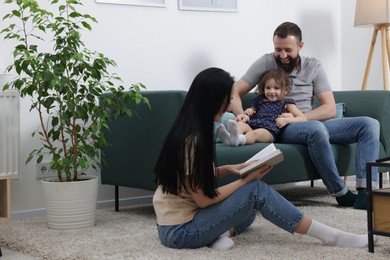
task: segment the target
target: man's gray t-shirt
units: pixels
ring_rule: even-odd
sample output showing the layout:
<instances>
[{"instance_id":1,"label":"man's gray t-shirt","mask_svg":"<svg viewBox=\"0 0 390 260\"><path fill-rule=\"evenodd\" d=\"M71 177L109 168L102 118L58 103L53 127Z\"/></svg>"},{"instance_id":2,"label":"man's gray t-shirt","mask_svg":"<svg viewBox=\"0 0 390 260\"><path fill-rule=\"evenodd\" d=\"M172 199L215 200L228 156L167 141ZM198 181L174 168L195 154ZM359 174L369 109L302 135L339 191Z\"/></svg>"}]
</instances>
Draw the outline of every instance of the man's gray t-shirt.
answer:
<instances>
[{"instance_id":1,"label":"man's gray t-shirt","mask_svg":"<svg viewBox=\"0 0 390 260\"><path fill-rule=\"evenodd\" d=\"M324 92L332 90L328 81L327 76L323 67L317 59L310 57L301 56L301 69L298 71L295 70L289 74L290 79L292 79L292 84L290 92L286 96L295 100L297 107L303 112L310 112L313 108L313 101L314 95ZM269 70L278 68L273 52L269 54L265 54L253 63L241 79L247 83L253 88L259 83L264 72Z\"/></svg>"}]
</instances>

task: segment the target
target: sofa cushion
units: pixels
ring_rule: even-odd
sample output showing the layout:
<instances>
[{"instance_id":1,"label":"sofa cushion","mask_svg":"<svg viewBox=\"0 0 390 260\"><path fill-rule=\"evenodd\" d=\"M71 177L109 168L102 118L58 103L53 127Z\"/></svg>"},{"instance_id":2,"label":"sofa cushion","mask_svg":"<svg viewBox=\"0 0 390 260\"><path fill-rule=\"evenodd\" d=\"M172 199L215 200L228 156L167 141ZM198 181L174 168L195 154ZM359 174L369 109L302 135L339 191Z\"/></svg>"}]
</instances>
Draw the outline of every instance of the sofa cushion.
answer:
<instances>
[{"instance_id":1,"label":"sofa cushion","mask_svg":"<svg viewBox=\"0 0 390 260\"><path fill-rule=\"evenodd\" d=\"M343 102L339 102L341 103L336 103L336 117L334 118L341 118L345 117L344 112L345 114L345 107L347 105Z\"/></svg>"}]
</instances>

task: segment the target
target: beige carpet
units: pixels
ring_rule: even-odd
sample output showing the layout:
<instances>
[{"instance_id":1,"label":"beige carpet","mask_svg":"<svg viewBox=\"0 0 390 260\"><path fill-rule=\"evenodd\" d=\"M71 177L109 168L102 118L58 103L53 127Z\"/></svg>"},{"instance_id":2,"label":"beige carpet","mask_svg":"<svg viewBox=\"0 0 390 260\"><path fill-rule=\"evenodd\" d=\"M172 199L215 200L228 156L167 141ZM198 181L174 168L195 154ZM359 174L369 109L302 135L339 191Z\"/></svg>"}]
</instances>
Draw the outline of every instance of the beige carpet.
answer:
<instances>
[{"instance_id":1,"label":"beige carpet","mask_svg":"<svg viewBox=\"0 0 390 260\"><path fill-rule=\"evenodd\" d=\"M375 254L369 253L367 248L361 249L348 249L327 247L323 246L316 240L304 235L292 235L277 228L265 220L259 215L249 231L234 238L235 245L233 249L226 251L214 250L206 247L192 250L180 250L170 249L161 245L157 237L154 212L151 205L146 205L133 208L124 208L119 212L115 212L111 209L102 209L97 212L97 226L90 228L68 231L48 230L45 218L11 221L0 224L0 244L5 247L45 259L207 259L332 259L390 259L390 238L381 236L375 247ZM280 192L296 205L303 209L305 213L324 223L349 231L363 234L367 233L366 211L356 210L337 207L335 200L326 194L326 190L322 187L298 186L286 189L280 189Z\"/></svg>"}]
</instances>

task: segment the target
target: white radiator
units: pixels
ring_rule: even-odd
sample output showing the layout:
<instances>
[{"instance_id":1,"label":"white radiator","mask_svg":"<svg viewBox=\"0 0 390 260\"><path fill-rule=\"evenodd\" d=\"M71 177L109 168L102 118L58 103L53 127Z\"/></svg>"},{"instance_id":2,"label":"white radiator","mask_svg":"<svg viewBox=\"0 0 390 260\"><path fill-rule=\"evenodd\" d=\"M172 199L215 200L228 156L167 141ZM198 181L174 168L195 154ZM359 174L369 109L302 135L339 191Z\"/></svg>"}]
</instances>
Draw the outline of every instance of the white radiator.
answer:
<instances>
[{"instance_id":1,"label":"white radiator","mask_svg":"<svg viewBox=\"0 0 390 260\"><path fill-rule=\"evenodd\" d=\"M20 133L19 128L20 125L19 120L19 93L15 90L8 90L4 91L0 89L0 175L10 175L12 179L19 179L20 163L20 155L19 148L20 150L19 137Z\"/></svg>"}]
</instances>

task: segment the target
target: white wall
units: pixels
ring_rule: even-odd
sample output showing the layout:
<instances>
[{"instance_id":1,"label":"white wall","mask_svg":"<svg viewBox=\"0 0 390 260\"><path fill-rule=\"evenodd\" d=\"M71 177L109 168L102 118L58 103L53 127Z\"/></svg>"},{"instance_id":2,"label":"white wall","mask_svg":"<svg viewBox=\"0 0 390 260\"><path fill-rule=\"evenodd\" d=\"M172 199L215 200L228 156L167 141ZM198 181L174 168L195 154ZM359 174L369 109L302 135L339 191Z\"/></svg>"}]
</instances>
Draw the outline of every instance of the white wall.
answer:
<instances>
[{"instance_id":1,"label":"white wall","mask_svg":"<svg viewBox=\"0 0 390 260\"><path fill-rule=\"evenodd\" d=\"M341 7L342 12L341 19L341 60L342 74L341 81L343 90L360 90L362 85L365 70L373 31L373 27L367 28L354 28L355 5L356 6L355 0L341 0ZM383 89L383 75L381 55L381 38L379 33L377 38L370 72L367 85L367 90L377 90Z\"/></svg>"},{"instance_id":2,"label":"white wall","mask_svg":"<svg viewBox=\"0 0 390 260\"><path fill-rule=\"evenodd\" d=\"M178 11L176 0L166 0L167 6L163 8L117 5L97 4L93 1L84 1L86 11L97 18L99 22L92 32L83 33L84 40L89 48L103 53L117 62L118 66L116 70L127 83L143 82L149 90L170 89L188 89L193 77L201 70L207 67L216 66L223 68L239 79L257 57L273 50L272 34L277 25L285 21L294 21L302 27L305 46L301 54L316 57L323 62L334 90L347 89L360 89L360 79L356 76L362 74L366 57L365 53L370 37L366 35L364 29L356 29L352 27L351 22L354 12L354 0L337 1L321 0L238 0L239 12L232 13ZM30 150L36 146L38 141L31 139L31 132L38 127L35 115L28 112L30 100L22 100L21 109L21 170L21 180L12 180L12 209L13 213L33 211L44 207L40 183L35 178L35 163L23 164ZM5 63L0 63L0 72L4 71L5 66L11 62L11 46L0 38L0 56ZM100 187L99 201L113 200L113 186ZM129 198L151 193L133 189L121 188L121 198ZM7 9L2 2L0 8L0 16L3 17ZM362 46L355 45L355 41L362 42Z\"/></svg>"},{"instance_id":3,"label":"white wall","mask_svg":"<svg viewBox=\"0 0 390 260\"><path fill-rule=\"evenodd\" d=\"M195 75L201 70L210 66L220 66L232 73L238 80L253 61L262 54L273 50L272 39L273 30L282 22L287 20L297 22L302 28L307 45L304 49L303 54L311 55L315 53L324 63L326 67L334 67L334 59L338 67L340 52L339 44L340 16L339 2L316 1L314 5L311 0L297 0L293 1L283 0L268 0L264 1L252 0L239 1L239 13L194 12L177 10L177 0L168 0L166 9L140 7L90 4L89 10L100 20L99 25L88 37L89 42L93 48L100 50L118 62L120 74L125 76L130 82L139 81L146 83L150 89L187 89ZM330 79L337 86L340 78L340 68L328 72ZM326 43L318 37L317 27L321 28L321 34L328 39ZM96 41L97 37L108 38ZM113 17L107 13L116 13ZM116 24L123 24L119 28Z\"/></svg>"}]
</instances>

